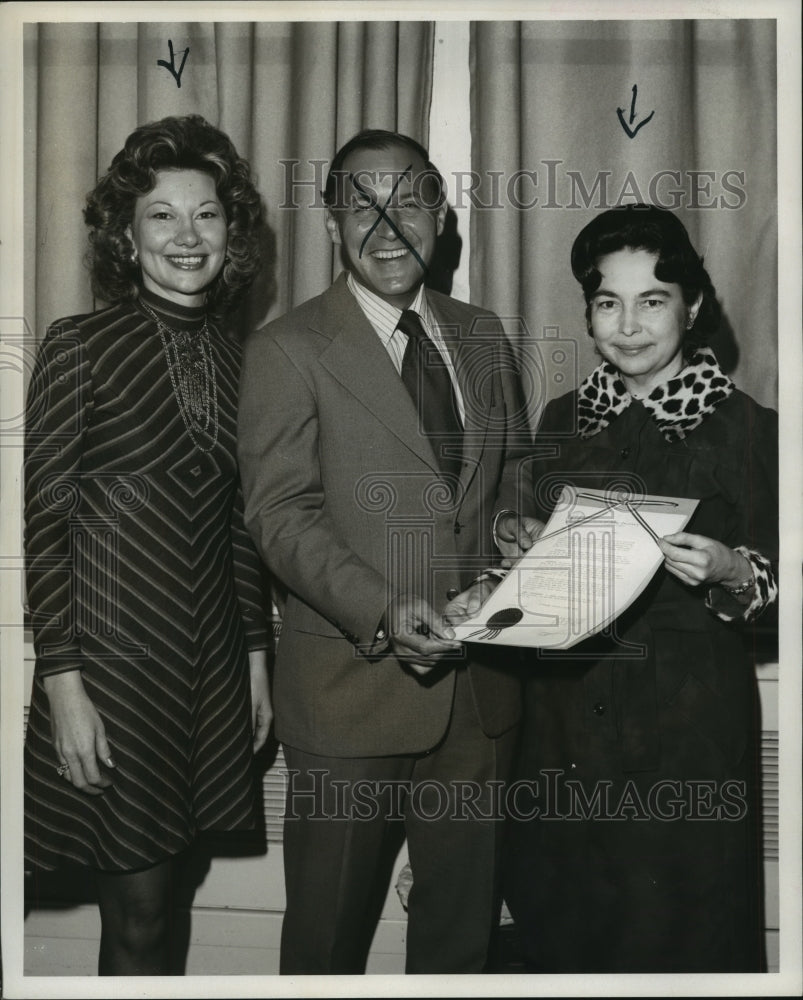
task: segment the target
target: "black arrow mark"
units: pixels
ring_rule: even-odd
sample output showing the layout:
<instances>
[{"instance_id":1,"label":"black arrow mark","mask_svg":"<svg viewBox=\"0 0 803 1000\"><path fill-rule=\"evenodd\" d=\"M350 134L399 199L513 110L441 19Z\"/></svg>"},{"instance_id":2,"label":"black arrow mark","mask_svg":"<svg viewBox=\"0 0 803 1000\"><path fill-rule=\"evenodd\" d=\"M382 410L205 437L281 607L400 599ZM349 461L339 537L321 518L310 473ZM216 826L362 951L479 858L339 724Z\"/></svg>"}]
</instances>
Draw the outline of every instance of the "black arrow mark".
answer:
<instances>
[{"instance_id":1,"label":"black arrow mark","mask_svg":"<svg viewBox=\"0 0 803 1000\"><path fill-rule=\"evenodd\" d=\"M651 120L654 114L654 110L633 129L630 128L635 118L635 108L637 93L637 86L633 84L629 124L625 121L623 108L617 108L617 113L622 126L630 139L634 138L640 129Z\"/></svg>"},{"instance_id":2,"label":"black arrow mark","mask_svg":"<svg viewBox=\"0 0 803 1000\"><path fill-rule=\"evenodd\" d=\"M157 64L167 69L173 76L176 81L177 87L181 88L181 77L186 60L189 53L189 46L185 49L182 61L177 72L175 68L175 59L172 40L168 40L168 44L170 53L170 62L161 59L157 60Z\"/></svg>"}]
</instances>

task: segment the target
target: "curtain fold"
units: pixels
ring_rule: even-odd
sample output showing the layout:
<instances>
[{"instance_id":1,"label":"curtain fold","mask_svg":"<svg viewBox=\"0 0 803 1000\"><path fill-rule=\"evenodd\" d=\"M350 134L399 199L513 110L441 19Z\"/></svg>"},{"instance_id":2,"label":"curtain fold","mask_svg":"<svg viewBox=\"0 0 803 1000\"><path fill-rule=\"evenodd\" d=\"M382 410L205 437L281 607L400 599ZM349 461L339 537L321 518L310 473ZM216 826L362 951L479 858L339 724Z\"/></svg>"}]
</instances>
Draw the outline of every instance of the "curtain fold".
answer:
<instances>
[{"instance_id":1,"label":"curtain fold","mask_svg":"<svg viewBox=\"0 0 803 1000\"><path fill-rule=\"evenodd\" d=\"M573 387L597 362L586 330L581 292L570 271L569 254L574 237L594 215L615 204L643 200L676 210L705 260L723 307L725 322L713 345L720 360L739 386L765 405L777 406L777 247L775 21L737 19L681 21L516 21L474 22L471 28L472 168L481 179L471 223L471 286L474 299L528 329L527 342L518 345L533 375L533 423L545 401Z\"/></svg>"},{"instance_id":2,"label":"curtain fold","mask_svg":"<svg viewBox=\"0 0 803 1000\"><path fill-rule=\"evenodd\" d=\"M87 194L135 126L168 115L198 113L228 133L241 155L249 159L265 204L269 229L267 266L241 319L243 327L256 326L326 288L340 266L325 230L320 194L327 165L338 145L364 126L397 129L427 143L434 48L434 22L265 22L218 23L85 23L29 24L25 26L26 134L26 301L28 322L38 338L56 317L95 309L84 261L86 234L81 211Z\"/></svg>"}]
</instances>

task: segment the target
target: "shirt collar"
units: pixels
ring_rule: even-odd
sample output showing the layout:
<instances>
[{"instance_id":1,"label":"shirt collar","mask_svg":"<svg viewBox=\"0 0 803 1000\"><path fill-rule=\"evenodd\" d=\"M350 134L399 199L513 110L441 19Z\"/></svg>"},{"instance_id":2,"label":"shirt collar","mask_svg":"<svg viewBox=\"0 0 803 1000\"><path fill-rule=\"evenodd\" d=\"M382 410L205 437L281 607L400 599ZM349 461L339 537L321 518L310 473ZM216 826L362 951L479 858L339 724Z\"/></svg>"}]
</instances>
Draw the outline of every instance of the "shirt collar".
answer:
<instances>
[{"instance_id":1,"label":"shirt collar","mask_svg":"<svg viewBox=\"0 0 803 1000\"><path fill-rule=\"evenodd\" d=\"M735 389L734 384L722 371L711 348L699 348L679 374L653 389L651 393L640 401L650 413L662 435L669 442L683 439L704 421ZM617 418L634 401L616 369L605 360L583 382L578 391L578 431L581 438L587 439L600 432Z\"/></svg>"},{"instance_id":2,"label":"shirt collar","mask_svg":"<svg viewBox=\"0 0 803 1000\"><path fill-rule=\"evenodd\" d=\"M354 278L352 272L347 273L347 286L386 347L394 333L402 314L402 310L390 304L381 297L367 288ZM427 299L425 287L422 282L413 301L407 308L419 314L426 328L432 329L432 318Z\"/></svg>"}]
</instances>

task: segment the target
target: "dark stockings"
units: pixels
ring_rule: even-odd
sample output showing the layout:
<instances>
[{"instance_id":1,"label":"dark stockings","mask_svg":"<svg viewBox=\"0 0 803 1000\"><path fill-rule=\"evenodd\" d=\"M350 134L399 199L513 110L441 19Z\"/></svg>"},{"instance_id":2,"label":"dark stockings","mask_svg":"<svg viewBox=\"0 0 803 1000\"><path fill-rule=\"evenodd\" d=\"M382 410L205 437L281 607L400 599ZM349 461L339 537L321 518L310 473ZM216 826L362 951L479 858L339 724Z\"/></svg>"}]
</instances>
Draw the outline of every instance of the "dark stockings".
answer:
<instances>
[{"instance_id":1,"label":"dark stockings","mask_svg":"<svg viewBox=\"0 0 803 1000\"><path fill-rule=\"evenodd\" d=\"M102 926L98 971L101 976L116 975L169 975L170 952L169 945L170 909L172 897L173 863L171 859L143 871L120 873L96 872L98 895Z\"/></svg>"}]
</instances>

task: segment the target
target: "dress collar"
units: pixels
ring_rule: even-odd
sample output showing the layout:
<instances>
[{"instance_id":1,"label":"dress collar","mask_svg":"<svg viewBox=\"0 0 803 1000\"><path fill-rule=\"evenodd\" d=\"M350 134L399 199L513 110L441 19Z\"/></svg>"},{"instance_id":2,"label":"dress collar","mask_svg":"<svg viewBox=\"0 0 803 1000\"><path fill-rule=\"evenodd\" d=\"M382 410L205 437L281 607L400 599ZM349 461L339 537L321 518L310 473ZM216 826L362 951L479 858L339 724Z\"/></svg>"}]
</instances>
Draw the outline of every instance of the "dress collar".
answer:
<instances>
[{"instance_id":1,"label":"dress collar","mask_svg":"<svg viewBox=\"0 0 803 1000\"><path fill-rule=\"evenodd\" d=\"M137 304L141 307L142 303L161 319L165 325L171 328L193 331L202 329L206 320L205 306L187 306L174 302L156 294L145 287L139 289Z\"/></svg>"},{"instance_id":2,"label":"dress collar","mask_svg":"<svg viewBox=\"0 0 803 1000\"><path fill-rule=\"evenodd\" d=\"M650 413L662 435L669 442L683 439L703 422L735 389L734 383L720 369L713 351L709 348L699 348L679 374L653 389L651 393L640 401ZM634 398L627 390L617 370L605 360L584 380L578 391L578 431L581 438L587 439L602 431L630 406Z\"/></svg>"}]
</instances>

